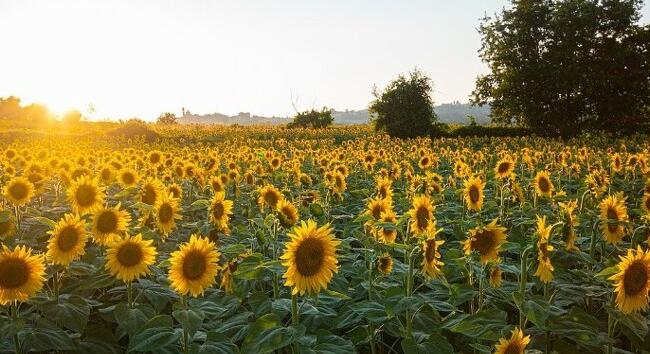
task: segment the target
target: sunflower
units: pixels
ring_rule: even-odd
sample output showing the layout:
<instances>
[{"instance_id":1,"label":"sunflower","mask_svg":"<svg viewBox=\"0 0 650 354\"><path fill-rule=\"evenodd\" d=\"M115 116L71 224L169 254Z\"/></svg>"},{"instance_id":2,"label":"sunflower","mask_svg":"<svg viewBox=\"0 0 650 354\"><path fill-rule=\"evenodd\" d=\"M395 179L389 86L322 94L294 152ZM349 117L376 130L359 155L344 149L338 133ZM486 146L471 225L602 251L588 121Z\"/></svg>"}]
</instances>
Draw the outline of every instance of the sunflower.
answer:
<instances>
[{"instance_id":1,"label":"sunflower","mask_svg":"<svg viewBox=\"0 0 650 354\"><path fill-rule=\"evenodd\" d=\"M638 245L636 250L628 249L626 256L620 256L621 261L617 264L618 272L609 278L614 281L617 307L624 313L630 313L648 309L648 293L650 290L650 252L642 250Z\"/></svg>"},{"instance_id":2,"label":"sunflower","mask_svg":"<svg viewBox=\"0 0 650 354\"><path fill-rule=\"evenodd\" d=\"M538 252L538 265L535 276L539 277L542 282L549 283L553 278L553 272L554 268L550 259L550 253L555 249L550 243L550 235L552 226L546 225L546 216L541 217L537 216L537 233L539 237L537 244Z\"/></svg>"},{"instance_id":3,"label":"sunflower","mask_svg":"<svg viewBox=\"0 0 650 354\"><path fill-rule=\"evenodd\" d=\"M329 189L335 194L340 197L342 197L342 195L345 191L347 188L346 176L344 175L339 171L334 171L332 175L332 180L328 184Z\"/></svg>"},{"instance_id":4,"label":"sunflower","mask_svg":"<svg viewBox=\"0 0 650 354\"><path fill-rule=\"evenodd\" d=\"M168 186L168 192L172 194L174 198L181 199L182 199L183 195L183 191L181 186L175 183L172 183L172 184Z\"/></svg>"},{"instance_id":5,"label":"sunflower","mask_svg":"<svg viewBox=\"0 0 650 354\"><path fill-rule=\"evenodd\" d=\"M158 179L152 178L148 178L143 184L140 193L140 202L150 205L155 205L158 200L165 189L164 185Z\"/></svg>"},{"instance_id":6,"label":"sunflower","mask_svg":"<svg viewBox=\"0 0 650 354\"><path fill-rule=\"evenodd\" d=\"M537 195L540 196L551 197L552 193L554 190L554 186L547 171L539 171L534 178L533 182L533 186Z\"/></svg>"},{"instance_id":7,"label":"sunflower","mask_svg":"<svg viewBox=\"0 0 650 354\"><path fill-rule=\"evenodd\" d=\"M29 298L37 293L43 286L45 279L45 265L42 255L32 255L32 250L24 246L17 246L12 250L3 244L0 254L0 305L6 305L16 301L25 301Z\"/></svg>"},{"instance_id":8,"label":"sunflower","mask_svg":"<svg viewBox=\"0 0 650 354\"><path fill-rule=\"evenodd\" d=\"M489 283L491 286L496 288L501 286L502 282L502 271L499 265L498 261L492 264L491 265L489 271Z\"/></svg>"},{"instance_id":9,"label":"sunflower","mask_svg":"<svg viewBox=\"0 0 650 354\"><path fill-rule=\"evenodd\" d=\"M332 228L327 224L319 228L314 220L308 220L293 228L291 232L287 234L292 240L286 244L285 252L281 257L282 263L287 269L283 276L286 280L284 285L292 288L292 294L317 294L322 288L326 288L333 276L338 270L338 262L336 254L336 248L341 242L334 237Z\"/></svg>"},{"instance_id":10,"label":"sunflower","mask_svg":"<svg viewBox=\"0 0 650 354\"><path fill-rule=\"evenodd\" d=\"M625 228L623 224L628 221L627 207L625 205L625 198L620 195L611 195L601 201L599 206L600 212L601 229L606 241L611 244L616 244L623 239L625 232Z\"/></svg>"},{"instance_id":11,"label":"sunflower","mask_svg":"<svg viewBox=\"0 0 650 354\"><path fill-rule=\"evenodd\" d=\"M495 350L494 354L524 354L526 346L530 343L530 336L524 336L522 329L515 328L512 332L510 339L503 338L499 339L499 343L495 346Z\"/></svg>"},{"instance_id":12,"label":"sunflower","mask_svg":"<svg viewBox=\"0 0 650 354\"><path fill-rule=\"evenodd\" d=\"M506 241L506 228L497 225L497 219L495 219L485 227L479 226L469 231L468 239L463 242L464 253L469 256L473 250L479 253L482 263L486 264L490 261L495 261L499 258L498 253L502 244Z\"/></svg>"},{"instance_id":13,"label":"sunflower","mask_svg":"<svg viewBox=\"0 0 650 354\"><path fill-rule=\"evenodd\" d=\"M381 218L381 214L387 211L392 210L392 203L390 199L384 199L380 197L375 197L377 198L373 198L368 202L367 207L365 214L371 216L373 219L373 221L379 221Z\"/></svg>"},{"instance_id":14,"label":"sunflower","mask_svg":"<svg viewBox=\"0 0 650 354\"><path fill-rule=\"evenodd\" d=\"M434 222L429 227L426 233L427 237L423 242L422 247L423 256L422 265L423 273L430 278L438 278L442 272L441 267L445 264L440 260L441 256L439 251L441 246L444 242L444 240L437 240L436 235L443 230L437 229Z\"/></svg>"},{"instance_id":15,"label":"sunflower","mask_svg":"<svg viewBox=\"0 0 650 354\"><path fill-rule=\"evenodd\" d=\"M12 178L5 186L4 190L4 194L5 198L9 200L13 205L17 206L21 206L27 204L33 197L35 192L35 188L33 184L26 178L17 176Z\"/></svg>"},{"instance_id":16,"label":"sunflower","mask_svg":"<svg viewBox=\"0 0 650 354\"><path fill-rule=\"evenodd\" d=\"M216 276L220 268L218 262L220 254L216 248L215 244L204 238L195 234L190 237L189 242L182 244L179 249L171 253L169 261L171 265L169 271L168 278L173 289L181 295L191 294L194 298L203 295L205 289L214 284Z\"/></svg>"},{"instance_id":17,"label":"sunflower","mask_svg":"<svg viewBox=\"0 0 650 354\"><path fill-rule=\"evenodd\" d=\"M642 201L642 208L646 213L650 215L650 194L646 194L648 193L644 194Z\"/></svg>"},{"instance_id":18,"label":"sunflower","mask_svg":"<svg viewBox=\"0 0 650 354\"><path fill-rule=\"evenodd\" d=\"M216 193L221 192L225 192L226 187L219 176L214 176L210 178L209 183L209 184L215 194Z\"/></svg>"},{"instance_id":19,"label":"sunflower","mask_svg":"<svg viewBox=\"0 0 650 354\"><path fill-rule=\"evenodd\" d=\"M376 236L378 240L386 244L390 244L394 243L397 236L397 229L394 227L380 227L376 232ZM381 213L380 222L385 223L397 224L397 215L393 211L389 209Z\"/></svg>"},{"instance_id":20,"label":"sunflower","mask_svg":"<svg viewBox=\"0 0 650 354\"><path fill-rule=\"evenodd\" d=\"M511 157L508 156L498 161L496 165L494 170L495 178L500 179L504 179L513 177L514 175L513 170L514 172L515 165Z\"/></svg>"},{"instance_id":21,"label":"sunflower","mask_svg":"<svg viewBox=\"0 0 650 354\"><path fill-rule=\"evenodd\" d=\"M282 194L277 188L270 184L266 184L266 185L259 189L259 193L258 204L261 210L267 207L271 209L275 209L278 202L285 198Z\"/></svg>"},{"instance_id":22,"label":"sunflower","mask_svg":"<svg viewBox=\"0 0 650 354\"><path fill-rule=\"evenodd\" d=\"M225 195L222 191L218 193L215 193L211 201L211 205L208 214L209 219L212 224L225 233L229 233L228 223L230 215L232 215L233 202L225 199Z\"/></svg>"},{"instance_id":23,"label":"sunflower","mask_svg":"<svg viewBox=\"0 0 650 354\"><path fill-rule=\"evenodd\" d=\"M67 267L72 261L78 258L85 253L85 246L87 239L86 225L78 215L70 214L66 214L55 226L53 230L49 232L50 236L47 248L47 256L53 263Z\"/></svg>"},{"instance_id":24,"label":"sunflower","mask_svg":"<svg viewBox=\"0 0 650 354\"><path fill-rule=\"evenodd\" d=\"M139 179L139 177L137 173L132 169L128 168L122 168L118 173L117 179L118 179L119 184L126 188L132 187L136 185Z\"/></svg>"},{"instance_id":25,"label":"sunflower","mask_svg":"<svg viewBox=\"0 0 650 354\"><path fill-rule=\"evenodd\" d=\"M112 242L114 237L123 235L127 230L128 225L131 221L131 215L125 210L120 210L121 206L119 203L115 208L103 207L95 211L93 218L92 232L94 241L99 244L107 246Z\"/></svg>"},{"instance_id":26,"label":"sunflower","mask_svg":"<svg viewBox=\"0 0 650 354\"><path fill-rule=\"evenodd\" d=\"M407 212L411 219L410 228L413 233L418 236L424 234L430 225L434 220L433 210L435 209L428 196L424 195L414 198L412 203L413 207Z\"/></svg>"},{"instance_id":27,"label":"sunflower","mask_svg":"<svg viewBox=\"0 0 650 354\"><path fill-rule=\"evenodd\" d=\"M376 186L377 192L379 197L385 199L392 199L393 192L391 186L392 184L391 180L385 177L381 177L376 179Z\"/></svg>"},{"instance_id":28,"label":"sunflower","mask_svg":"<svg viewBox=\"0 0 650 354\"><path fill-rule=\"evenodd\" d=\"M471 177L464 182L464 189L463 194L465 202L469 210L478 211L482 209L484 197L484 193L485 183L478 177Z\"/></svg>"},{"instance_id":29,"label":"sunflower","mask_svg":"<svg viewBox=\"0 0 650 354\"><path fill-rule=\"evenodd\" d=\"M288 228L294 226L297 222L299 218L298 212L296 208L293 204L286 200L282 198L276 205L276 210L280 223L284 228Z\"/></svg>"},{"instance_id":30,"label":"sunflower","mask_svg":"<svg viewBox=\"0 0 650 354\"><path fill-rule=\"evenodd\" d=\"M392 272L393 266L393 260L389 253L386 253L381 256L377 258L377 269L381 274L386 275L390 274Z\"/></svg>"},{"instance_id":31,"label":"sunflower","mask_svg":"<svg viewBox=\"0 0 650 354\"><path fill-rule=\"evenodd\" d=\"M5 239L15 235L16 231L16 226L15 217L12 215L8 215L5 221L0 221L0 238ZM1 212L3 210L1 209L0 209Z\"/></svg>"},{"instance_id":32,"label":"sunflower","mask_svg":"<svg viewBox=\"0 0 650 354\"><path fill-rule=\"evenodd\" d=\"M579 223L578 217L574 214L577 207L577 200L570 200L572 201L558 203L560 207L560 212L561 218L564 223L562 229L562 234L564 235L565 247L566 251L579 250L575 245L576 237L576 232L575 230Z\"/></svg>"},{"instance_id":33,"label":"sunflower","mask_svg":"<svg viewBox=\"0 0 650 354\"><path fill-rule=\"evenodd\" d=\"M179 204L179 200L173 197L171 193L164 193L159 196L154 208L156 226L163 236L167 236L176 226L176 220L181 219Z\"/></svg>"},{"instance_id":34,"label":"sunflower","mask_svg":"<svg viewBox=\"0 0 650 354\"><path fill-rule=\"evenodd\" d=\"M87 176L83 176L74 181L68 189L68 198L72 206L74 211L82 215L87 213L91 213L102 206L104 202L104 188L99 186L98 181Z\"/></svg>"},{"instance_id":35,"label":"sunflower","mask_svg":"<svg viewBox=\"0 0 650 354\"><path fill-rule=\"evenodd\" d=\"M107 250L105 267L111 275L125 282L130 282L142 276L150 273L149 267L154 263L157 253L152 240L143 240L141 234L115 239Z\"/></svg>"}]
</instances>

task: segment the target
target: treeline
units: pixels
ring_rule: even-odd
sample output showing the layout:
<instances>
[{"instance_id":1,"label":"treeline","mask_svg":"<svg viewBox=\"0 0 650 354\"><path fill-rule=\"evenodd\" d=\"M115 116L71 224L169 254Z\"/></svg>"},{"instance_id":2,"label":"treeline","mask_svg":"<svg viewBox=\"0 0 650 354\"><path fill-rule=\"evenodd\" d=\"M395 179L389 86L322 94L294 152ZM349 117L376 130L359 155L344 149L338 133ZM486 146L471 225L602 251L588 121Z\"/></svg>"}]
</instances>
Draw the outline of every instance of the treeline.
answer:
<instances>
[{"instance_id":1,"label":"treeline","mask_svg":"<svg viewBox=\"0 0 650 354\"><path fill-rule=\"evenodd\" d=\"M34 103L27 105L23 105L19 97L12 96L7 97L0 97L0 120L9 121L17 125L24 125L33 126L44 125L53 121L60 121L64 123L78 123L83 119L82 114L76 110L72 110L61 116L54 115L45 105Z\"/></svg>"}]
</instances>

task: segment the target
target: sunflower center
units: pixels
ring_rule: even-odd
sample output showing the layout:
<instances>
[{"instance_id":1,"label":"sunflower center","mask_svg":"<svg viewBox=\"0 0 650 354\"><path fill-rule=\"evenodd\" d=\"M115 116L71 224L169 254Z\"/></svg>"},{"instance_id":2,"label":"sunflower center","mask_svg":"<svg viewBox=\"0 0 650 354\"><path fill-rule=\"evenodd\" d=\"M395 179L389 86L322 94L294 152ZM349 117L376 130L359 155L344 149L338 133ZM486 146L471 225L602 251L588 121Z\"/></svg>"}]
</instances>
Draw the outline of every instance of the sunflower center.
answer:
<instances>
[{"instance_id":1,"label":"sunflower center","mask_svg":"<svg viewBox=\"0 0 650 354\"><path fill-rule=\"evenodd\" d=\"M72 250L76 246L79 239L79 235L76 228L73 226L69 225L62 229L58 237L57 242L58 247L61 251L66 252Z\"/></svg>"},{"instance_id":2,"label":"sunflower center","mask_svg":"<svg viewBox=\"0 0 650 354\"><path fill-rule=\"evenodd\" d=\"M633 296L638 294L645 289L648 281L648 270L643 262L637 260L630 264L628 268L625 273L623 283L625 291L627 295Z\"/></svg>"},{"instance_id":3,"label":"sunflower center","mask_svg":"<svg viewBox=\"0 0 650 354\"><path fill-rule=\"evenodd\" d=\"M266 192L264 196L264 200L269 206L273 207L277 204L278 200L278 197L272 192Z\"/></svg>"},{"instance_id":4,"label":"sunflower center","mask_svg":"<svg viewBox=\"0 0 650 354\"><path fill-rule=\"evenodd\" d=\"M341 177L336 175L335 180L336 187L341 188L342 188L343 184L343 181Z\"/></svg>"},{"instance_id":5,"label":"sunflower center","mask_svg":"<svg viewBox=\"0 0 650 354\"><path fill-rule=\"evenodd\" d=\"M387 187L385 186L381 186L379 190L379 194L382 198L386 198L388 193L387 191Z\"/></svg>"},{"instance_id":6,"label":"sunflower center","mask_svg":"<svg viewBox=\"0 0 650 354\"><path fill-rule=\"evenodd\" d=\"M543 193L546 193L550 191L550 184L547 178L543 177L541 177L540 179L539 177L538 185L540 189Z\"/></svg>"},{"instance_id":7,"label":"sunflower center","mask_svg":"<svg viewBox=\"0 0 650 354\"><path fill-rule=\"evenodd\" d=\"M429 215L428 210L424 207L419 207L416 213L416 217L417 225L418 229L423 230L427 228L429 223Z\"/></svg>"},{"instance_id":8,"label":"sunflower center","mask_svg":"<svg viewBox=\"0 0 650 354\"><path fill-rule=\"evenodd\" d=\"M130 185L135 183L135 177L133 174L129 173L124 173L122 176L122 180L124 184L129 185Z\"/></svg>"},{"instance_id":9,"label":"sunflower center","mask_svg":"<svg viewBox=\"0 0 650 354\"><path fill-rule=\"evenodd\" d=\"M645 202L646 210L647 208L650 212L650 197L648 197L649 198L646 198Z\"/></svg>"},{"instance_id":10,"label":"sunflower center","mask_svg":"<svg viewBox=\"0 0 650 354\"><path fill-rule=\"evenodd\" d=\"M477 250L479 254L484 255L490 253L493 249L495 245L493 232L488 230L482 230L477 232L474 238L471 243L472 249Z\"/></svg>"},{"instance_id":11,"label":"sunflower center","mask_svg":"<svg viewBox=\"0 0 650 354\"><path fill-rule=\"evenodd\" d=\"M153 186L148 185L144 187L144 192L142 198L142 202L143 202L147 204L152 205L156 202L157 196L156 190L155 190Z\"/></svg>"},{"instance_id":12,"label":"sunflower center","mask_svg":"<svg viewBox=\"0 0 650 354\"><path fill-rule=\"evenodd\" d=\"M306 277L314 275L319 272L324 261L325 252L323 243L320 240L312 238L307 238L301 242L296 251L296 266L298 271L301 275Z\"/></svg>"},{"instance_id":13,"label":"sunflower center","mask_svg":"<svg viewBox=\"0 0 650 354\"><path fill-rule=\"evenodd\" d=\"M14 289L22 286L28 281L30 268L29 268L25 261L18 259L8 259L0 263L0 289Z\"/></svg>"},{"instance_id":14,"label":"sunflower center","mask_svg":"<svg viewBox=\"0 0 650 354\"><path fill-rule=\"evenodd\" d=\"M102 179L106 181L111 179L111 171L108 169L103 169L101 173Z\"/></svg>"},{"instance_id":15,"label":"sunflower center","mask_svg":"<svg viewBox=\"0 0 650 354\"><path fill-rule=\"evenodd\" d=\"M615 222L618 221L618 214L616 210L614 208L610 207L607 211L608 224L607 226L609 231L613 233L617 231L618 227L618 226ZM612 219L613 221L614 223L612 223Z\"/></svg>"},{"instance_id":16,"label":"sunflower center","mask_svg":"<svg viewBox=\"0 0 650 354\"><path fill-rule=\"evenodd\" d=\"M9 195L10 195L15 199L21 200L22 199L26 198L28 194L28 187L23 183L15 183L9 187Z\"/></svg>"},{"instance_id":17,"label":"sunflower center","mask_svg":"<svg viewBox=\"0 0 650 354\"><path fill-rule=\"evenodd\" d=\"M190 280L194 280L200 278L204 274L207 267L206 264L206 258L201 252L197 251L192 251L187 253L183 262L183 273L184 277Z\"/></svg>"},{"instance_id":18,"label":"sunflower center","mask_svg":"<svg viewBox=\"0 0 650 354\"><path fill-rule=\"evenodd\" d=\"M425 258L427 262L427 263L431 263L435 258L436 248L436 243L435 239L430 239L426 241L426 247Z\"/></svg>"},{"instance_id":19,"label":"sunflower center","mask_svg":"<svg viewBox=\"0 0 650 354\"><path fill-rule=\"evenodd\" d=\"M77 190L75 195L76 199L80 206L84 207L88 207L93 205L95 201L96 194L95 190L93 186L87 185L80 185Z\"/></svg>"},{"instance_id":20,"label":"sunflower center","mask_svg":"<svg viewBox=\"0 0 650 354\"><path fill-rule=\"evenodd\" d=\"M0 222L0 236L6 235L7 234L11 231L14 226L14 225L11 219L8 220L3 222Z\"/></svg>"},{"instance_id":21,"label":"sunflower center","mask_svg":"<svg viewBox=\"0 0 650 354\"><path fill-rule=\"evenodd\" d=\"M469 195L471 203L474 204L478 203L480 195L480 193L477 187L472 185L469 191Z\"/></svg>"},{"instance_id":22,"label":"sunflower center","mask_svg":"<svg viewBox=\"0 0 650 354\"><path fill-rule=\"evenodd\" d=\"M379 219L383 210L383 209L381 205L374 205L372 209L372 215L375 219Z\"/></svg>"},{"instance_id":23,"label":"sunflower center","mask_svg":"<svg viewBox=\"0 0 650 354\"><path fill-rule=\"evenodd\" d=\"M112 211L108 210L101 213L98 217L97 224L97 228L101 233L106 234L115 232L117 228L117 222L118 222L116 214Z\"/></svg>"},{"instance_id":24,"label":"sunflower center","mask_svg":"<svg viewBox=\"0 0 650 354\"><path fill-rule=\"evenodd\" d=\"M498 172L499 174L503 174L507 173L510 167L510 164L507 162L503 162L499 164L498 168Z\"/></svg>"},{"instance_id":25,"label":"sunflower center","mask_svg":"<svg viewBox=\"0 0 650 354\"><path fill-rule=\"evenodd\" d=\"M134 266L140 263L143 257L143 253L141 248L137 244L131 243L126 243L119 248L117 255L117 259L121 265L128 267Z\"/></svg>"},{"instance_id":26,"label":"sunflower center","mask_svg":"<svg viewBox=\"0 0 650 354\"><path fill-rule=\"evenodd\" d=\"M380 258L379 259L379 268L382 272L386 273L388 272L391 265L391 259L387 257L382 257Z\"/></svg>"},{"instance_id":27,"label":"sunflower center","mask_svg":"<svg viewBox=\"0 0 650 354\"><path fill-rule=\"evenodd\" d=\"M213 207L212 212L215 219L219 219L223 217L224 213L224 207L222 203L220 202L218 202L213 205Z\"/></svg>"},{"instance_id":28,"label":"sunflower center","mask_svg":"<svg viewBox=\"0 0 650 354\"><path fill-rule=\"evenodd\" d=\"M163 223L167 223L168 222L172 219L173 215L173 210L170 204L169 203L165 203L160 206L158 213L159 221Z\"/></svg>"},{"instance_id":29,"label":"sunflower center","mask_svg":"<svg viewBox=\"0 0 650 354\"><path fill-rule=\"evenodd\" d=\"M519 343L515 342L510 342L504 351L504 354L520 354L522 353L522 349L520 348Z\"/></svg>"}]
</instances>

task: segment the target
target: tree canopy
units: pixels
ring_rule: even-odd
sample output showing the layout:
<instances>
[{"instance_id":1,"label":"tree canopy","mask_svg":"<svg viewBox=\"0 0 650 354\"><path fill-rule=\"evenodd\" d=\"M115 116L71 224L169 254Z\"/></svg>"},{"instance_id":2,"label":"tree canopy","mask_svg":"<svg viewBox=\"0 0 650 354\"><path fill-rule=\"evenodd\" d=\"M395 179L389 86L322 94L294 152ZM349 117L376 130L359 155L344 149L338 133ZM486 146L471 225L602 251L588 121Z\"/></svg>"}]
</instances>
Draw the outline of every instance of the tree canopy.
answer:
<instances>
[{"instance_id":1,"label":"tree canopy","mask_svg":"<svg viewBox=\"0 0 650 354\"><path fill-rule=\"evenodd\" d=\"M478 77L472 97L472 103L492 105L492 122L528 126L541 133L563 135L570 135L590 129L614 130L631 129L648 121L647 109L650 105L650 26L639 26L641 0L513 0L511 6L495 16L484 18L479 29L482 38L481 59L489 65L490 74Z\"/></svg>"},{"instance_id":2,"label":"tree canopy","mask_svg":"<svg viewBox=\"0 0 650 354\"><path fill-rule=\"evenodd\" d=\"M313 109L309 111L300 112L294 117L292 122L287 125L290 128L324 128L331 125L333 123L334 119L332 115L332 111L325 106L321 111L317 111Z\"/></svg>"},{"instance_id":3,"label":"tree canopy","mask_svg":"<svg viewBox=\"0 0 650 354\"><path fill-rule=\"evenodd\" d=\"M432 80L416 68L408 76L400 75L387 86L383 91L379 91L375 88L373 92L375 99L370 105L369 110L373 116L372 120L376 129L387 132L392 137L409 138L431 134L437 118L433 108L433 100L431 95L432 87Z\"/></svg>"}]
</instances>

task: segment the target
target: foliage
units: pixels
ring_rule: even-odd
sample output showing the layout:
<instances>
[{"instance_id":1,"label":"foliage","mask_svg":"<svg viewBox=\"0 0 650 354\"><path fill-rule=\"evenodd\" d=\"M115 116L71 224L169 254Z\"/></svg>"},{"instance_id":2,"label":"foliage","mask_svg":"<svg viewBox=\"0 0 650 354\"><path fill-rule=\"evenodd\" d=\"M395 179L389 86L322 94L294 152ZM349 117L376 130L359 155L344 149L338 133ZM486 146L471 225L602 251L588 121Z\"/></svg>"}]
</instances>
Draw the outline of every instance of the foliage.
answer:
<instances>
[{"instance_id":1,"label":"foliage","mask_svg":"<svg viewBox=\"0 0 650 354\"><path fill-rule=\"evenodd\" d=\"M324 128L329 126L333 123L334 119L332 115L332 111L324 107L321 111L317 111L313 109L309 111L301 112L296 115L291 123L287 124L287 128Z\"/></svg>"},{"instance_id":2,"label":"foliage","mask_svg":"<svg viewBox=\"0 0 650 354\"><path fill-rule=\"evenodd\" d=\"M156 122L163 125L176 124L178 123L178 119L173 113L169 112L165 112L165 113L160 114Z\"/></svg>"},{"instance_id":3,"label":"foliage","mask_svg":"<svg viewBox=\"0 0 650 354\"><path fill-rule=\"evenodd\" d=\"M66 112L62 117L62 122L66 125L73 125L77 124L82 121L82 117L81 113L77 110L73 110Z\"/></svg>"},{"instance_id":4,"label":"foliage","mask_svg":"<svg viewBox=\"0 0 650 354\"><path fill-rule=\"evenodd\" d=\"M484 18L479 30L482 37L481 59L489 65L491 73L478 77L472 99L474 103L491 105L493 122L503 124L516 124L530 127L542 134L567 136L586 130L599 129L613 131L636 126L648 120L648 115L643 112L650 104L650 26L639 26L641 0L618 1L578 0L545 1L515 1L498 15Z\"/></svg>"},{"instance_id":5,"label":"foliage","mask_svg":"<svg viewBox=\"0 0 650 354\"><path fill-rule=\"evenodd\" d=\"M408 77L400 75L387 86L383 91L379 91L375 88L373 92L375 99L369 106L369 111L374 116L372 120L376 130L384 131L393 137L409 138L431 134L436 117L433 107L433 101L431 96L432 86L431 80L423 73L416 68Z\"/></svg>"}]
</instances>

